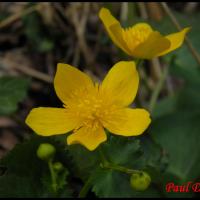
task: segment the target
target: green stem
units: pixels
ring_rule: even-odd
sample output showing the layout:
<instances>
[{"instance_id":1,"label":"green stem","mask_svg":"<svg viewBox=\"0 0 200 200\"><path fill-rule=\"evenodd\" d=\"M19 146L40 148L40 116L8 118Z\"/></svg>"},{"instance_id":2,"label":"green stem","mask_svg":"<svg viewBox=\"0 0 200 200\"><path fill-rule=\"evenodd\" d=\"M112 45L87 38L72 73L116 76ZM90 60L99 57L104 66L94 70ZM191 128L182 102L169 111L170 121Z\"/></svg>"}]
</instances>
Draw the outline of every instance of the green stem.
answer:
<instances>
[{"instance_id":1,"label":"green stem","mask_svg":"<svg viewBox=\"0 0 200 200\"><path fill-rule=\"evenodd\" d=\"M115 170L118 171L129 174L137 173L141 173L143 171L137 170L135 170L127 168L123 166L115 165L117 164L107 163L103 163L105 164L101 165L102 168Z\"/></svg>"},{"instance_id":2,"label":"green stem","mask_svg":"<svg viewBox=\"0 0 200 200\"><path fill-rule=\"evenodd\" d=\"M152 113L154 109L156 103L161 90L163 86L165 80L168 74L169 69L169 65L166 65L166 66L163 71L163 73L162 73L160 78L157 84L155 89L152 94L149 105L149 109L150 113Z\"/></svg>"},{"instance_id":3,"label":"green stem","mask_svg":"<svg viewBox=\"0 0 200 200\"><path fill-rule=\"evenodd\" d=\"M85 183L81 190L79 194L79 198L82 198L86 197L87 194L91 186L92 176L92 174ZM104 155L103 151L102 150L100 146L98 149L100 158L103 165L107 163L108 162Z\"/></svg>"},{"instance_id":4,"label":"green stem","mask_svg":"<svg viewBox=\"0 0 200 200\"><path fill-rule=\"evenodd\" d=\"M108 162L100 146L98 149L101 160L103 164L109 163Z\"/></svg>"},{"instance_id":5,"label":"green stem","mask_svg":"<svg viewBox=\"0 0 200 200\"><path fill-rule=\"evenodd\" d=\"M136 67L139 67L144 60L139 58L138 57L135 61L136 65Z\"/></svg>"},{"instance_id":6,"label":"green stem","mask_svg":"<svg viewBox=\"0 0 200 200\"><path fill-rule=\"evenodd\" d=\"M110 169L118 171L129 174L138 173L139 173L142 171L130 169L123 166L120 166L110 162L106 159L104 154L101 148L99 146L99 152L102 162L100 165L102 168L106 169Z\"/></svg>"},{"instance_id":7,"label":"green stem","mask_svg":"<svg viewBox=\"0 0 200 200\"><path fill-rule=\"evenodd\" d=\"M53 168L52 160L49 160L48 163L49 168L51 176L52 183L52 187L55 193L56 191L57 193L57 185L56 178L56 174Z\"/></svg>"},{"instance_id":8,"label":"green stem","mask_svg":"<svg viewBox=\"0 0 200 200\"><path fill-rule=\"evenodd\" d=\"M91 186L92 178L92 174L85 183L80 192L78 197L81 198L87 197L86 196Z\"/></svg>"}]
</instances>

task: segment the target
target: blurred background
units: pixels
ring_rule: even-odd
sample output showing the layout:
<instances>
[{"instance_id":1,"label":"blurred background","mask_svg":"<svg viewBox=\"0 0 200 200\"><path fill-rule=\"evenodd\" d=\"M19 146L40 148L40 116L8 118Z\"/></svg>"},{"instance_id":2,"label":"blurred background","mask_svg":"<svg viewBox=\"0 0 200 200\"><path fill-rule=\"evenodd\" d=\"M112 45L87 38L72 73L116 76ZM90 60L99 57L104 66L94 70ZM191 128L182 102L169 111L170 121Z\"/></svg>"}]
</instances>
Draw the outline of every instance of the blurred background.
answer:
<instances>
[{"instance_id":1,"label":"blurred background","mask_svg":"<svg viewBox=\"0 0 200 200\"><path fill-rule=\"evenodd\" d=\"M200 43L200 4L196 2L187 2L167 3L169 9L175 19L175 23L160 3L153 2L97 3L88 2L82 3L67 3L55 2L33 3L23 2L19 3L9 2L0 2L0 158L4 157L17 144L34 134L24 123L26 116L33 107L42 106L61 107L62 104L55 94L52 80L55 74L57 63L61 62L73 65L89 74L96 80L102 80L109 69L119 60L132 60L111 42L98 16L99 9L104 6L110 9L114 16L126 27L142 21L150 24L164 35L179 31L176 23L176 19L181 27L191 26L192 28L188 36L188 42L179 49L163 57L144 62L138 69L141 76L139 92L133 105L144 107L148 109L151 102L156 101L152 114L153 121L150 131L152 135L172 156L172 168L179 175L189 178L198 178L200 166L200 85L200 65L199 61Z\"/></svg>"}]
</instances>

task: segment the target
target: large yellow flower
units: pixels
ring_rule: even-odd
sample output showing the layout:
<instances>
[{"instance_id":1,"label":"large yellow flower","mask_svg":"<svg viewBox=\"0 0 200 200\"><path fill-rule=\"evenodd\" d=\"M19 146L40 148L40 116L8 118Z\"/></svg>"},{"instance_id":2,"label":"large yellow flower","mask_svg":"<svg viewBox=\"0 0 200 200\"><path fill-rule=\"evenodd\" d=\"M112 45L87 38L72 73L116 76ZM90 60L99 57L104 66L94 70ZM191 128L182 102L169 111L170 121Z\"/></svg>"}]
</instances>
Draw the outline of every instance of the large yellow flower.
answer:
<instances>
[{"instance_id":1,"label":"large yellow flower","mask_svg":"<svg viewBox=\"0 0 200 200\"><path fill-rule=\"evenodd\" d=\"M181 46L184 40L186 33L191 29L188 27L183 29L182 31L165 36L161 35L158 31L153 30L151 26L146 23L138 23L132 27L126 28L122 28L118 20L112 16L109 10L105 8L102 8L99 13L99 16L112 40L116 45L129 55L137 58L146 59L152 59L152 58L164 55L176 49Z\"/></svg>"},{"instance_id":2,"label":"large yellow flower","mask_svg":"<svg viewBox=\"0 0 200 200\"><path fill-rule=\"evenodd\" d=\"M67 142L69 145L79 143L83 145L90 150L94 150L100 143L104 142L107 138L104 127L112 133L117 135L128 136L135 136L143 133L150 123L149 113L143 109L133 109L126 107L131 104L135 97L137 92L139 81L139 77L134 62L130 62L121 61L114 65L110 70L101 84L93 82L87 75L76 68L67 64L58 64L57 70L54 81L54 85L57 95L64 104L64 108L45 108L43 107L35 108L31 111L26 119L26 123L38 134L44 136L48 136L67 133L72 130L74 130L72 134L67 137Z\"/></svg>"}]
</instances>

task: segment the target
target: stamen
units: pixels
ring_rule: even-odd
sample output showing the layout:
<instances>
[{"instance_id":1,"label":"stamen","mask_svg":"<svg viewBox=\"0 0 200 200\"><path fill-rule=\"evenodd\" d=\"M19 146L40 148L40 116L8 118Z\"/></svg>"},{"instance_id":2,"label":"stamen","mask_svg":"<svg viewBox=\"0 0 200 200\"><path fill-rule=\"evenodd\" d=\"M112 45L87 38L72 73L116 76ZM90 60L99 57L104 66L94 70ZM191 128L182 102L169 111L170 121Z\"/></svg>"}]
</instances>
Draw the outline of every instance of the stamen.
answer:
<instances>
[{"instance_id":1,"label":"stamen","mask_svg":"<svg viewBox=\"0 0 200 200\"><path fill-rule=\"evenodd\" d=\"M115 106L111 100L112 98L109 97L109 94L102 93L99 84L95 84L95 89L89 92L85 88L79 89L73 92L70 97L72 98L65 107L66 108L68 109L68 113L69 111L73 117L79 118L81 122L80 126L84 126L89 128L95 130L101 125L102 127L102 122L116 109Z\"/></svg>"},{"instance_id":2,"label":"stamen","mask_svg":"<svg viewBox=\"0 0 200 200\"><path fill-rule=\"evenodd\" d=\"M147 40L147 39L152 31L153 30L149 27L138 26L134 26L132 27L125 28L122 30L122 34L123 38L130 50L131 51L133 51L138 45L142 43L146 40Z\"/></svg>"}]
</instances>

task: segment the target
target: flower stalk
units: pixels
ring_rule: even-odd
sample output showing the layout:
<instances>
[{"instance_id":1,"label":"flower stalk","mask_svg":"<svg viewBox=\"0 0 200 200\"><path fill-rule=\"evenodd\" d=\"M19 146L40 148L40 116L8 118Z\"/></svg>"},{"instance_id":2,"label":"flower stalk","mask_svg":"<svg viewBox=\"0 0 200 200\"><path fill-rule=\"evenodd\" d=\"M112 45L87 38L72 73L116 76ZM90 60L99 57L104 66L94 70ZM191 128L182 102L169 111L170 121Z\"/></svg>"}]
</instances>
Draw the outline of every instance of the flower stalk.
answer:
<instances>
[{"instance_id":1,"label":"flower stalk","mask_svg":"<svg viewBox=\"0 0 200 200\"><path fill-rule=\"evenodd\" d=\"M124 173L129 174L141 173L143 171L138 170L130 169L123 166L120 166L112 163L106 162L108 163L101 163L101 167L105 169L109 169L119 171Z\"/></svg>"},{"instance_id":2,"label":"flower stalk","mask_svg":"<svg viewBox=\"0 0 200 200\"><path fill-rule=\"evenodd\" d=\"M92 174L85 183L80 192L78 196L79 198L83 198L86 197L86 196L88 192L91 187L92 179Z\"/></svg>"},{"instance_id":3,"label":"flower stalk","mask_svg":"<svg viewBox=\"0 0 200 200\"><path fill-rule=\"evenodd\" d=\"M50 171L52 183L52 188L55 193L57 192L57 182L56 181L57 175L54 170L52 160L51 158L48 162L48 166Z\"/></svg>"},{"instance_id":4,"label":"flower stalk","mask_svg":"<svg viewBox=\"0 0 200 200\"><path fill-rule=\"evenodd\" d=\"M100 163L100 167L106 169L110 169L118 171L129 174L137 173L141 173L143 171L138 170L130 169L123 166L118 165L111 162L106 159L104 154L101 148L99 148L99 154L102 162Z\"/></svg>"}]
</instances>

